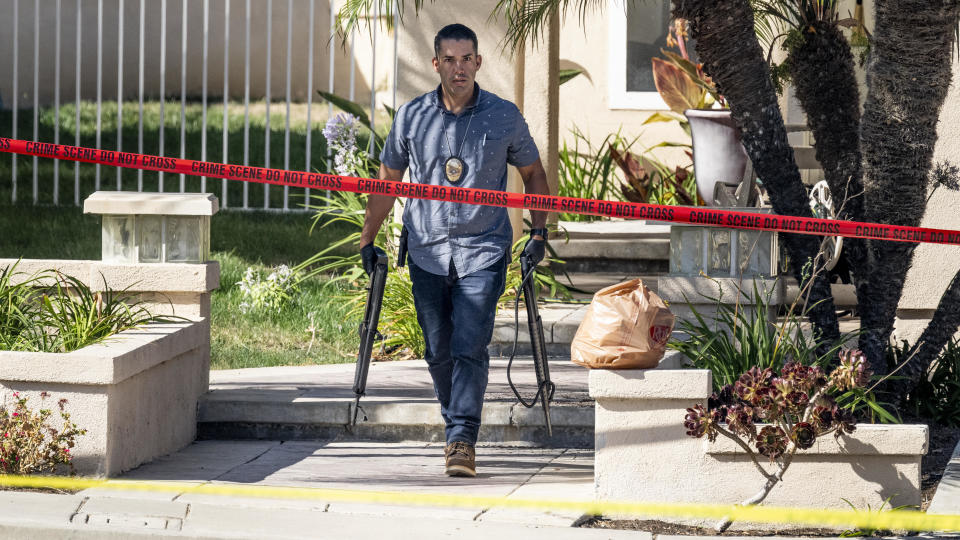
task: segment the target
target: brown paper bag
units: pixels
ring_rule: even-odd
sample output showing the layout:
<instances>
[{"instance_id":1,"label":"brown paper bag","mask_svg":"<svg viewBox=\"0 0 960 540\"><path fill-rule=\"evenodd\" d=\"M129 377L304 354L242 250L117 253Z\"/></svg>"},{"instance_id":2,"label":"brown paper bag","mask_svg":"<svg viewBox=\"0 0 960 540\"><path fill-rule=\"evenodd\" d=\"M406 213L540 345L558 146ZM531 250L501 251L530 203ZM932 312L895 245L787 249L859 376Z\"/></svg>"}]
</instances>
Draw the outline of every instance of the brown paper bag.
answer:
<instances>
[{"instance_id":1,"label":"brown paper bag","mask_svg":"<svg viewBox=\"0 0 960 540\"><path fill-rule=\"evenodd\" d=\"M571 344L571 358L574 363L589 368L618 369L638 369L655 367L664 355L666 344L672 333L675 318L662 299L645 286L639 278L602 289L596 293Z\"/></svg>"}]
</instances>

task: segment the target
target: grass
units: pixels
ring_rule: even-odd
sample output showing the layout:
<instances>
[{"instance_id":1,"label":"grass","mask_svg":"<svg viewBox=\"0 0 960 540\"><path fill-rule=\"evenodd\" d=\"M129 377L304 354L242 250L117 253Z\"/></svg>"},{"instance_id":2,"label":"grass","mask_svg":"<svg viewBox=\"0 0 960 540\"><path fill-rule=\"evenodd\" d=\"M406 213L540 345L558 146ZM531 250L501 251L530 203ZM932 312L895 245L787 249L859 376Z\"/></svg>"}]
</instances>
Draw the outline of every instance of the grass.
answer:
<instances>
[{"instance_id":1,"label":"grass","mask_svg":"<svg viewBox=\"0 0 960 540\"><path fill-rule=\"evenodd\" d=\"M331 363L353 361L358 343L356 329L358 321L346 320L347 306L336 298L340 291L321 278L307 279L296 299L278 314L242 314L239 309L240 293L236 285L249 265L261 271L280 264L297 264L336 239L351 232L344 224L318 228L308 235L311 219L306 213L253 212L222 211L211 219L211 238L212 258L221 264L221 286L212 293L211 338L211 368L218 369ZM83 214L74 206L51 207L19 204L0 207L0 258L100 259L100 225L97 217Z\"/></svg>"}]
</instances>

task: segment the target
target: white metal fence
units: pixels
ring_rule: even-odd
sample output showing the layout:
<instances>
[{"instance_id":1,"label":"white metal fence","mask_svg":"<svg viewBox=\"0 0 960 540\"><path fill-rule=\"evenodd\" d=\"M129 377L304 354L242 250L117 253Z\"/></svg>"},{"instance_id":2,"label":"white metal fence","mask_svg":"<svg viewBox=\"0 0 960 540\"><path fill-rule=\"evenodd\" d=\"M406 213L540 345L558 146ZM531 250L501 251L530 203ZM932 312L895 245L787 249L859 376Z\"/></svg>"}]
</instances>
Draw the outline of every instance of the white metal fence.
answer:
<instances>
[{"instance_id":1,"label":"white metal fence","mask_svg":"<svg viewBox=\"0 0 960 540\"><path fill-rule=\"evenodd\" d=\"M218 161L306 170L327 170L328 156L315 153L326 144L316 138L314 93L318 88L337 93L354 100L357 96L358 55L355 36L351 36L349 48L344 52L331 37L338 4L328 0L99 0L0 0L0 8L13 15L0 24L0 40L11 45L8 67L11 79L0 81L0 98L10 117L7 130L0 126L0 134L61 143L61 131L73 131L73 139L63 143L102 147L105 130L115 130L115 150L208 160L208 120L208 108L212 102L223 107ZM266 185L256 202L248 182L228 190L228 181L222 179L218 190L214 179L181 175L173 187L161 173L134 172L115 168L115 189L145 191L210 191L219 195L222 207L292 210L290 187L283 187L281 196ZM34 156L28 163L32 203L62 204L69 195L76 206L89 191L114 188L110 173L96 166L73 164L72 186L60 184L69 177L69 169L62 177L59 160L54 160L49 175ZM275 135L270 125L273 96L275 56L282 62L285 114L282 164L270 151ZM242 155L230 154L230 105L240 106L239 89L230 80L238 76L237 54L242 54L243 92ZM361 32L361 39L371 39L372 47L358 65L368 78L370 111L377 110L377 34L383 31ZM306 122L303 159L291 164L291 104L305 104ZM159 99L158 147L144 148L144 99ZM251 122L251 97L265 99L262 159L255 163L250 134L260 128ZM188 102L194 106L197 96L190 96L199 62L200 148L188 144ZM165 133L166 111L176 97L180 104L178 147L173 154L165 143L173 134ZM9 200L14 203L25 200L19 188L26 175L18 175L18 161L28 160L12 155L9 165ZM116 124L108 127L104 120L105 82L116 78ZM61 118L61 96L70 89L61 85L64 72L72 76L74 119ZM179 87L168 88L168 49L175 46L179 39ZM95 133L81 137L81 111L95 102ZM393 31L392 107L396 105L397 40ZM47 128L41 137L43 107L53 108L52 137ZM136 126L124 120L124 106L131 107L134 96L138 107ZM285 33L285 51L275 51L273 32L276 26ZM306 48L306 70L294 69L292 59ZM211 47L221 47L222 66L210 65ZM135 96L131 95L132 75L129 63L136 54ZM122 146L135 126L137 149ZM210 82L222 68L222 88L210 89ZM327 61L326 81L315 81L319 75L324 53ZM125 25L135 21L135 51L130 51L132 37ZM24 114L32 114L32 132L23 131ZM252 83L258 76L263 77L262 91L251 93ZM231 27L242 25L243 35L231 34ZM116 42L105 38L105 20L109 34L116 33ZM286 6L285 22L275 14ZM211 3L219 20L212 26ZM345 84L345 66L349 66L349 88ZM332 105L326 103L327 118L333 113ZM259 60L252 62L251 43ZM89 174L81 175L83 167L93 167ZM111 66L104 61L112 56L117 62ZM179 25L168 23L168 18L179 19ZM95 60L88 58L95 43ZM291 96L295 86L300 99ZM152 84L145 84L145 78L155 79Z\"/></svg>"}]
</instances>

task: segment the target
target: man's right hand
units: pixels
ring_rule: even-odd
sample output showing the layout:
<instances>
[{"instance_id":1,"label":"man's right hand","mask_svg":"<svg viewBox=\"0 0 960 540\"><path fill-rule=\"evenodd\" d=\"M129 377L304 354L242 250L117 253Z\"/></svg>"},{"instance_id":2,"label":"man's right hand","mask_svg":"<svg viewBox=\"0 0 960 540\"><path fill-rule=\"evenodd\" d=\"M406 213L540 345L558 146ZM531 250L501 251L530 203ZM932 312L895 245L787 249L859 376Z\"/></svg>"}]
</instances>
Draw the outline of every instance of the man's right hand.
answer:
<instances>
[{"instance_id":1,"label":"man's right hand","mask_svg":"<svg viewBox=\"0 0 960 540\"><path fill-rule=\"evenodd\" d=\"M375 269L379 256L385 256L386 254L381 248L377 247L372 242L361 247L360 252L362 264L363 268L369 277Z\"/></svg>"}]
</instances>

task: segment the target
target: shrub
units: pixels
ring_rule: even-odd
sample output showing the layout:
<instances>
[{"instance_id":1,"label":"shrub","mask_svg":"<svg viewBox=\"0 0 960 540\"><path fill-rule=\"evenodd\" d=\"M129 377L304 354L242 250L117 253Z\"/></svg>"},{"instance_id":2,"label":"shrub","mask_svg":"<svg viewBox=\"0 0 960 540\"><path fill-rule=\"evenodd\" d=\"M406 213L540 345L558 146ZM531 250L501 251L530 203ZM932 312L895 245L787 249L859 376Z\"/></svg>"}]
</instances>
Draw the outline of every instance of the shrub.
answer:
<instances>
[{"instance_id":1,"label":"shrub","mask_svg":"<svg viewBox=\"0 0 960 540\"><path fill-rule=\"evenodd\" d=\"M125 289L117 291L110 288L103 277L103 291L94 291L81 280L54 270L46 271L27 277L16 285L15 264L0 271L0 349L9 350L48 352L68 352L99 342L119 332L153 322L165 322L182 319L174 316L155 316L149 313L143 303Z\"/></svg>"},{"instance_id":2,"label":"shrub","mask_svg":"<svg viewBox=\"0 0 960 540\"><path fill-rule=\"evenodd\" d=\"M239 306L242 313L277 312L288 302L292 300L298 289L298 274L286 265L280 265L264 279L261 278L260 272L251 267L247 267L244 277L237 283L241 292L242 300Z\"/></svg>"},{"instance_id":3,"label":"shrub","mask_svg":"<svg viewBox=\"0 0 960 540\"><path fill-rule=\"evenodd\" d=\"M44 408L33 410L27 406L28 399L15 392L13 406L0 408L0 469L1 473L22 475L35 473L58 472L64 465L72 475L74 472L71 450L75 445L77 437L85 434L86 430L80 428L70 420L70 416L65 407L67 400L61 398L57 403L61 424L59 428L52 425L52 410ZM40 399L44 400L50 396L42 391Z\"/></svg>"},{"instance_id":4,"label":"shrub","mask_svg":"<svg viewBox=\"0 0 960 540\"><path fill-rule=\"evenodd\" d=\"M960 426L960 341L955 339L948 342L945 348L931 364L926 377L921 377L916 387L907 394L903 401L906 410L919 417L928 419L939 424L953 427ZM888 358L896 365L900 365L910 357L914 347L904 340L900 347L891 346L888 352Z\"/></svg>"},{"instance_id":5,"label":"shrub","mask_svg":"<svg viewBox=\"0 0 960 540\"><path fill-rule=\"evenodd\" d=\"M752 294L742 290L738 291L736 304L722 302L723 292L716 298L704 296L716 306L716 317L708 320L691 306L695 321L680 319L677 328L689 336L685 341L671 340L667 346L683 353L698 368L711 370L713 376L713 390L718 391L724 386L734 384L741 374L754 367L778 370L789 362L824 367L835 358L847 336L827 346L819 353L802 330L802 315L790 311L783 320L777 323L773 322L777 307L769 305L772 292L762 292L754 281ZM748 296L755 305L743 305L738 300Z\"/></svg>"},{"instance_id":6,"label":"shrub","mask_svg":"<svg viewBox=\"0 0 960 540\"><path fill-rule=\"evenodd\" d=\"M559 180L558 189L558 196L606 200L623 200L621 194L617 188L618 180L615 175L615 170L611 149L621 141L619 133L608 135L598 147L594 148L584 134L577 129L573 129L573 148L564 141L558 153ZM602 216L580 214L560 213L559 219L565 221L593 221L603 219Z\"/></svg>"},{"instance_id":7,"label":"shrub","mask_svg":"<svg viewBox=\"0 0 960 540\"><path fill-rule=\"evenodd\" d=\"M679 320L678 328L689 336L686 340L670 340L668 347L681 352L692 361L694 367L711 371L714 392L721 392L723 388L736 383L742 374L756 368L778 371L790 363L829 369L838 357L844 343L852 339L851 334L843 335L837 340L819 347L804 331L803 320L805 312L797 314L792 306L779 322L772 321L776 308L770 305L771 292L761 292L755 281L750 297L756 304L748 307L738 302L731 304L722 301L722 290L719 298L705 297L715 304L717 312L715 319L708 320L691 306L695 321ZM856 385L848 388L836 396L838 406L872 422L898 423L899 419L890 412L890 404L879 401L873 391L873 386ZM749 296L740 290L737 299Z\"/></svg>"}]
</instances>

